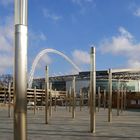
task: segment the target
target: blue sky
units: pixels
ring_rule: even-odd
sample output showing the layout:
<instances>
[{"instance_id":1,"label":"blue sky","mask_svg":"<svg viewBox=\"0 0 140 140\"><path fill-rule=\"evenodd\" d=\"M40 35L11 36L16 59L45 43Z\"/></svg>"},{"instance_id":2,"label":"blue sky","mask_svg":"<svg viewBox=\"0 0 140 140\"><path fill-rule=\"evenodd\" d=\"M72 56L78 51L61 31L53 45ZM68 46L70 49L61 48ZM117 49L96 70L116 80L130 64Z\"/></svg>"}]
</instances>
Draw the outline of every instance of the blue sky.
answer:
<instances>
[{"instance_id":1,"label":"blue sky","mask_svg":"<svg viewBox=\"0 0 140 140\"><path fill-rule=\"evenodd\" d=\"M111 68L135 68L140 66L140 32L139 28L140 22L140 0L29 0L28 21L29 32L28 59L28 72L30 70L33 60L40 51L47 48L52 48L61 51L74 61L73 62L79 66L81 70L89 70L90 67L89 62L89 55L90 47L93 43L96 48L96 64L97 70L101 70ZM0 58L1 62L0 67L0 74L12 73L13 65L13 54L14 46L13 48L14 32L14 0L0 0ZM49 63L50 71L50 75L54 75L71 74L76 72L75 70L69 63L59 56L55 54L49 54L42 57L37 66L35 74L37 76L44 76L45 65Z\"/></svg>"}]
</instances>

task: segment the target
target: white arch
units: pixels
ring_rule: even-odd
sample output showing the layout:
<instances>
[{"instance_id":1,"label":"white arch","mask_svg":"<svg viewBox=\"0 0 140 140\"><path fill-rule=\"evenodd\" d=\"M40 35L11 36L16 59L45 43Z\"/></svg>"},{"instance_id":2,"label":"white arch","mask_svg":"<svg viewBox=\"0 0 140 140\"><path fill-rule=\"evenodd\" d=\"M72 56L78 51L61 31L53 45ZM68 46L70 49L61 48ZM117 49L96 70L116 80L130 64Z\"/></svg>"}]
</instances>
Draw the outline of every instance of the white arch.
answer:
<instances>
[{"instance_id":1,"label":"white arch","mask_svg":"<svg viewBox=\"0 0 140 140\"><path fill-rule=\"evenodd\" d=\"M45 49L43 50L38 54L33 62L29 76L28 87L31 88L33 80L33 78L36 66L40 59L44 54L51 53L57 54L64 58L66 60L71 64L72 64L75 69L79 72L81 71L79 67L75 64L73 63L71 59L61 52L54 49L52 49L48 48L50 49Z\"/></svg>"}]
</instances>

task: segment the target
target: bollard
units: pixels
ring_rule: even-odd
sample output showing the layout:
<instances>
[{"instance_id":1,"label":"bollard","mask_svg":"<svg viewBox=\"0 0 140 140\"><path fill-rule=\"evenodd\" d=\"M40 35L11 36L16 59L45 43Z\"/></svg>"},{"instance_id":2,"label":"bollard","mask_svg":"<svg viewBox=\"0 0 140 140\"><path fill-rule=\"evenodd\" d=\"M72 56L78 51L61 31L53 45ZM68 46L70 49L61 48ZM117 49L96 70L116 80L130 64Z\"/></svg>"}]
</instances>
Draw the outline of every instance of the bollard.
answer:
<instances>
[{"instance_id":1,"label":"bollard","mask_svg":"<svg viewBox=\"0 0 140 140\"><path fill-rule=\"evenodd\" d=\"M101 100L100 102L101 98L100 91L100 87L98 87L98 113L100 109L100 104Z\"/></svg>"},{"instance_id":2,"label":"bollard","mask_svg":"<svg viewBox=\"0 0 140 140\"><path fill-rule=\"evenodd\" d=\"M117 97L117 116L119 116L120 104L120 81L119 79L118 84Z\"/></svg>"},{"instance_id":3,"label":"bollard","mask_svg":"<svg viewBox=\"0 0 140 140\"><path fill-rule=\"evenodd\" d=\"M74 120L75 116L75 79L76 79L74 75L72 83L72 117Z\"/></svg>"},{"instance_id":4,"label":"bollard","mask_svg":"<svg viewBox=\"0 0 140 140\"><path fill-rule=\"evenodd\" d=\"M56 88L55 91L55 100L54 107L54 111L56 111L56 105L57 101L56 94Z\"/></svg>"},{"instance_id":5,"label":"bollard","mask_svg":"<svg viewBox=\"0 0 140 140\"><path fill-rule=\"evenodd\" d=\"M34 116L36 112L36 86L34 89Z\"/></svg>"},{"instance_id":6,"label":"bollard","mask_svg":"<svg viewBox=\"0 0 140 140\"><path fill-rule=\"evenodd\" d=\"M50 87L49 90L50 88L49 95L49 116L52 116L52 83L50 83Z\"/></svg>"},{"instance_id":7,"label":"bollard","mask_svg":"<svg viewBox=\"0 0 140 140\"><path fill-rule=\"evenodd\" d=\"M49 86L49 76L48 72L49 74L49 69L47 65L46 67L46 71L45 84L45 124L48 124L48 100Z\"/></svg>"},{"instance_id":8,"label":"bollard","mask_svg":"<svg viewBox=\"0 0 140 140\"><path fill-rule=\"evenodd\" d=\"M104 94L103 92L104 96L103 95L104 99L103 97L104 100L103 102L104 108L105 111L106 107L106 90L104 88Z\"/></svg>"},{"instance_id":9,"label":"bollard","mask_svg":"<svg viewBox=\"0 0 140 140\"><path fill-rule=\"evenodd\" d=\"M127 91L125 87L124 92L124 110L126 110L127 101L126 98L126 91Z\"/></svg>"},{"instance_id":10,"label":"bollard","mask_svg":"<svg viewBox=\"0 0 140 140\"><path fill-rule=\"evenodd\" d=\"M6 87L4 87L4 103L6 106L7 98L6 95L7 97L6 93L7 95L6 91Z\"/></svg>"},{"instance_id":11,"label":"bollard","mask_svg":"<svg viewBox=\"0 0 140 140\"><path fill-rule=\"evenodd\" d=\"M72 99L72 93L71 88L70 86L69 93L69 112L71 112L71 108L72 102L71 97Z\"/></svg>"},{"instance_id":12,"label":"bollard","mask_svg":"<svg viewBox=\"0 0 140 140\"><path fill-rule=\"evenodd\" d=\"M121 114L123 111L123 101L124 103L123 98L123 94L124 92L123 87L122 85L121 92Z\"/></svg>"},{"instance_id":13,"label":"bollard","mask_svg":"<svg viewBox=\"0 0 140 140\"><path fill-rule=\"evenodd\" d=\"M67 111L68 98L68 92L66 90L65 101L65 105Z\"/></svg>"},{"instance_id":14,"label":"bollard","mask_svg":"<svg viewBox=\"0 0 140 140\"><path fill-rule=\"evenodd\" d=\"M91 64L90 79L90 131L91 133L95 133L95 127L96 119L95 121L96 113L96 71L95 58L95 47L93 48L92 46L91 49L91 53L90 58Z\"/></svg>"},{"instance_id":15,"label":"bollard","mask_svg":"<svg viewBox=\"0 0 140 140\"><path fill-rule=\"evenodd\" d=\"M8 110L8 116L10 119L11 115L11 82L9 82L8 93L9 93L9 97Z\"/></svg>"},{"instance_id":16,"label":"bollard","mask_svg":"<svg viewBox=\"0 0 140 140\"><path fill-rule=\"evenodd\" d=\"M90 114L90 91L88 89L88 95L87 93L88 98L87 96L88 100L87 98L88 101L88 105L89 112Z\"/></svg>"},{"instance_id":17,"label":"bollard","mask_svg":"<svg viewBox=\"0 0 140 140\"><path fill-rule=\"evenodd\" d=\"M109 69L108 73L109 75L109 99L108 102L109 100L108 105L108 122L111 122L112 120L112 69Z\"/></svg>"},{"instance_id":18,"label":"bollard","mask_svg":"<svg viewBox=\"0 0 140 140\"><path fill-rule=\"evenodd\" d=\"M82 111L82 89L80 89L80 111Z\"/></svg>"}]
</instances>

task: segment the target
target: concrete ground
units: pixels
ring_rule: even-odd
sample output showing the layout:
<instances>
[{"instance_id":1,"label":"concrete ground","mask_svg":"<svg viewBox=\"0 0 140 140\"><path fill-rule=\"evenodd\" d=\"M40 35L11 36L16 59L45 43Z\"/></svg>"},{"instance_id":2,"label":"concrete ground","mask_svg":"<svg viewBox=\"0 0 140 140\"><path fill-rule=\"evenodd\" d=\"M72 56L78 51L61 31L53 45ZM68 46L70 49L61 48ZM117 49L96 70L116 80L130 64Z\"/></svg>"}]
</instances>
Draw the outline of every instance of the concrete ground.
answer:
<instances>
[{"instance_id":1,"label":"concrete ground","mask_svg":"<svg viewBox=\"0 0 140 140\"><path fill-rule=\"evenodd\" d=\"M49 124L47 126L44 122L44 110L45 109L36 111L36 113L34 116L33 110L28 110L28 140L82 140L140 140L140 110L128 110L122 113L121 113L119 117L116 116L116 110L113 110L113 118L112 123L108 123L107 120L107 115L108 111L103 109L100 109L96 116L96 133L92 135L89 131L89 112L85 106L80 113L79 108L78 106L76 109L76 118L74 119L71 118L71 113L64 107L57 107L57 111L56 112L53 108L52 116L49 120ZM8 118L8 112L6 107L0 107L0 140L13 140L13 118Z\"/></svg>"}]
</instances>

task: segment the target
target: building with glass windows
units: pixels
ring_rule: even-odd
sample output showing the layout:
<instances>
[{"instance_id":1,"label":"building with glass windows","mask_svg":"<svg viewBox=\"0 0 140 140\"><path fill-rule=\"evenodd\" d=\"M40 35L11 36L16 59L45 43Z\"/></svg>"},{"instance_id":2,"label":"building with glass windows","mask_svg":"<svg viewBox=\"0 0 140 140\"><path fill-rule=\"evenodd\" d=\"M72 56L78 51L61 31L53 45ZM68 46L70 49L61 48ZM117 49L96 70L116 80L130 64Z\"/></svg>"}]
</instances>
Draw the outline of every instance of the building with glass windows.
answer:
<instances>
[{"instance_id":1,"label":"building with glass windows","mask_svg":"<svg viewBox=\"0 0 140 140\"><path fill-rule=\"evenodd\" d=\"M112 90L117 90L122 88L127 90L128 91L136 92L140 92L140 71L128 69L123 69L119 70L116 70L112 72ZM80 89L82 89L86 91L90 90L89 89L90 76L90 72L88 71L84 72L79 72L79 74L73 75L69 75L50 77L49 80L52 84L52 88L58 90L66 90L68 91L72 85L72 81L74 76L76 77L76 93L79 93ZM108 71L106 70L102 71L96 71L96 88L100 87L101 91L102 90L106 89L104 90L108 91ZM35 86L38 88L44 88L45 80L45 78L37 78L39 79L34 79L33 83L33 87Z\"/></svg>"}]
</instances>

